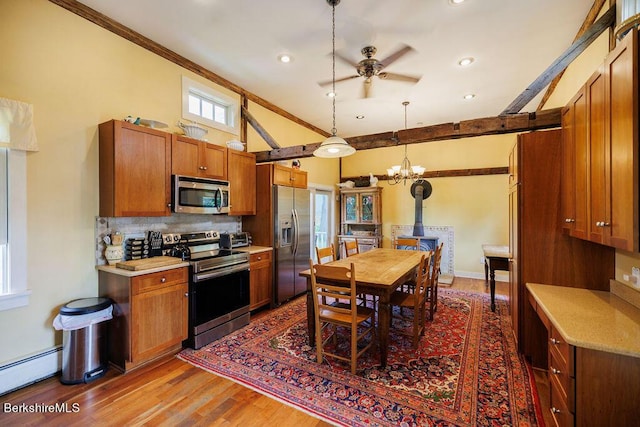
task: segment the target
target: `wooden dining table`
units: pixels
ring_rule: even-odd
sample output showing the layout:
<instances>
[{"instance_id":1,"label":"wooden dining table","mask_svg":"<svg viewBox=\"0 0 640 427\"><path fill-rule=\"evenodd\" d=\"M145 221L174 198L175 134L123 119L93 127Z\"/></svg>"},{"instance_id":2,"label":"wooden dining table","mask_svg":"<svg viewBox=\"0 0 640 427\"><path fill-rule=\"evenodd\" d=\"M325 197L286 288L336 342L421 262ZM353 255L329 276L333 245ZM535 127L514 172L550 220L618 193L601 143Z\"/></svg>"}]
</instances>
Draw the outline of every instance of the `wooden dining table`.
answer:
<instances>
[{"instance_id":1,"label":"wooden dining table","mask_svg":"<svg viewBox=\"0 0 640 427\"><path fill-rule=\"evenodd\" d=\"M387 361L391 313L390 298L392 293L401 285L415 275L422 256L428 252L408 250L402 250L382 248L377 248L372 250L335 261L324 264L327 265L349 267L352 262L355 268L356 284L357 293L378 296L378 336L380 347L381 366L385 368ZM310 346L315 345L315 317L310 274L310 269L298 273L302 276L307 278L307 318L309 341Z\"/></svg>"}]
</instances>

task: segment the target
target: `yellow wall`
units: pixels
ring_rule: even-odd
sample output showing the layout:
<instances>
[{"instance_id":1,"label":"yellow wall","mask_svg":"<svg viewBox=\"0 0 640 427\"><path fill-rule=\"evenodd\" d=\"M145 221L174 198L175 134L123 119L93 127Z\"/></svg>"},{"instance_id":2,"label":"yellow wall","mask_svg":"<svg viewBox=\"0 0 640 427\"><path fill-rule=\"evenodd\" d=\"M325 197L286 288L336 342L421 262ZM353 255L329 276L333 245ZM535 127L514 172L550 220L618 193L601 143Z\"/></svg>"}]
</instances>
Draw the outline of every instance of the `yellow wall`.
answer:
<instances>
[{"instance_id":1,"label":"yellow wall","mask_svg":"<svg viewBox=\"0 0 640 427\"><path fill-rule=\"evenodd\" d=\"M423 202L423 225L428 226L454 226L454 270L458 275L484 276L484 266L479 262L482 256L481 245L487 243L508 245L508 182L506 174L478 176L439 178L428 179L432 186L432 195ZM507 167L508 155L516 140L516 134L511 134L414 144L407 147L408 156L412 164L419 164L429 171L497 167ZM410 193L410 185L391 185L382 180L377 184L385 188L382 192L384 246L390 247L391 225L414 225L414 200ZM402 161L404 154L404 147L391 147L357 152L352 156L343 159L342 177L350 177L372 174L385 174L387 168Z\"/></svg>"},{"instance_id":2,"label":"yellow wall","mask_svg":"<svg viewBox=\"0 0 640 427\"><path fill-rule=\"evenodd\" d=\"M97 295L97 274L95 268L95 219L98 213L98 147L97 124L114 118L120 119L129 115L158 120L171 125L170 131L179 131L175 126L181 115L181 75L202 82L207 81L45 0L0 0L0 41L3 59L0 69L0 96L34 104L36 130L41 151L27 155L28 288L32 291L29 306L0 312L0 365L61 344L61 333L53 333L52 320L61 305L73 299ZM323 138L265 111L259 115L266 127L279 123L273 131L275 137L288 134L296 135L287 145L295 145L299 139L317 141ZM319 168L316 161L303 161L311 166L311 181L338 182L338 160ZM207 139L211 142L222 144L235 136L210 129ZM249 140L250 151L258 150L254 145L255 141ZM228 95L240 99L236 94L227 91Z\"/></svg>"}]
</instances>

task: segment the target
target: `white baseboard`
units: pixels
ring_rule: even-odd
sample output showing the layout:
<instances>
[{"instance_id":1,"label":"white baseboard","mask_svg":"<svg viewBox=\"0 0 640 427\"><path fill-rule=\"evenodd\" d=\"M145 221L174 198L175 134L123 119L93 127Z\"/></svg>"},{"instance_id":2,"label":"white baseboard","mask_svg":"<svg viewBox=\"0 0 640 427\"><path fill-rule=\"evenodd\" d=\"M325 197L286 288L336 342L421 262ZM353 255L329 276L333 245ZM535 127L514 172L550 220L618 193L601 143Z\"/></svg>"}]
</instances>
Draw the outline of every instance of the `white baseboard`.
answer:
<instances>
[{"instance_id":1,"label":"white baseboard","mask_svg":"<svg viewBox=\"0 0 640 427\"><path fill-rule=\"evenodd\" d=\"M0 395L4 394L31 384L54 375L61 370L62 362L62 347L58 346L37 354L0 366Z\"/></svg>"},{"instance_id":2,"label":"white baseboard","mask_svg":"<svg viewBox=\"0 0 640 427\"><path fill-rule=\"evenodd\" d=\"M484 280L485 278L484 273L474 272L459 271L455 271L455 276L460 277L477 279ZM509 282L509 273L507 272L496 271L495 278L496 282Z\"/></svg>"}]
</instances>

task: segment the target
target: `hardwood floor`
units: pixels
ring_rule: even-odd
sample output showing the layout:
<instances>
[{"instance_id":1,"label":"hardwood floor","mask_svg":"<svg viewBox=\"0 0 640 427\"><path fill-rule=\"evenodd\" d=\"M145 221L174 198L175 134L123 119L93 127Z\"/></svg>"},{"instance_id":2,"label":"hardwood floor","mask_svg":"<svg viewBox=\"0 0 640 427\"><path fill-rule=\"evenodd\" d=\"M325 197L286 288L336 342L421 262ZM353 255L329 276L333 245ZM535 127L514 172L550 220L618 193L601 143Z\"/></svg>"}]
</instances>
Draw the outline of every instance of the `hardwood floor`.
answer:
<instances>
[{"instance_id":1,"label":"hardwood floor","mask_svg":"<svg viewBox=\"0 0 640 427\"><path fill-rule=\"evenodd\" d=\"M37 426L45 424L49 426L61 425L70 426L101 425L144 425L261 426L269 425L307 427L331 425L229 380L217 376L170 356L123 375L111 368L105 376L92 383L69 386L62 385L56 376L0 397L0 426ZM46 405L67 404L68 412L6 412L6 404L15 405ZM468 290L481 293L490 292L483 280L456 278L451 288ZM536 371L535 376L543 408L548 408L549 391L545 371ZM506 294L508 284L497 281L496 294ZM543 410L546 425L553 425L547 411Z\"/></svg>"}]
</instances>

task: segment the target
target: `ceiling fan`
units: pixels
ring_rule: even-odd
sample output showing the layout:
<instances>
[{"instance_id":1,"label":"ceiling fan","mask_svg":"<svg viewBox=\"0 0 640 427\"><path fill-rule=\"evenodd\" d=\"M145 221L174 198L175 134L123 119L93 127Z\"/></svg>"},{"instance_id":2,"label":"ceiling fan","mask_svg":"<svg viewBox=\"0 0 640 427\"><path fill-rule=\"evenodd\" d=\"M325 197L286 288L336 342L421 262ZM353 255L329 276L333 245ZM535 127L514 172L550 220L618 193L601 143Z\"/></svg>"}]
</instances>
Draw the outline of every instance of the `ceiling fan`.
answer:
<instances>
[{"instance_id":1,"label":"ceiling fan","mask_svg":"<svg viewBox=\"0 0 640 427\"><path fill-rule=\"evenodd\" d=\"M404 44L401 48L384 59L379 61L374 56L378 50L373 46L366 46L361 49L361 54L366 58L356 63L336 53L336 57L355 68L358 74L342 78L336 79L335 83L350 80L360 77L366 77L363 84L364 98L369 98L371 91L372 77L376 76L380 79L402 81L413 83L417 83L421 77L412 76L394 73L384 72L382 70L406 54L414 50L413 48ZM317 83L321 86L326 86L332 84L333 80L324 81Z\"/></svg>"}]
</instances>

